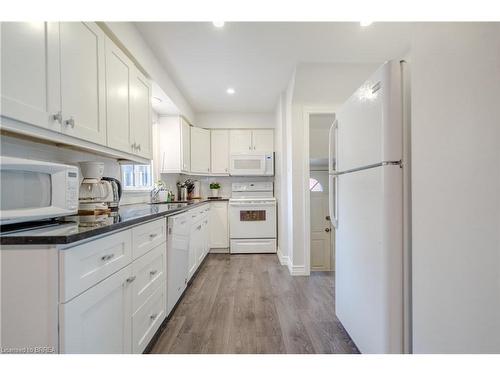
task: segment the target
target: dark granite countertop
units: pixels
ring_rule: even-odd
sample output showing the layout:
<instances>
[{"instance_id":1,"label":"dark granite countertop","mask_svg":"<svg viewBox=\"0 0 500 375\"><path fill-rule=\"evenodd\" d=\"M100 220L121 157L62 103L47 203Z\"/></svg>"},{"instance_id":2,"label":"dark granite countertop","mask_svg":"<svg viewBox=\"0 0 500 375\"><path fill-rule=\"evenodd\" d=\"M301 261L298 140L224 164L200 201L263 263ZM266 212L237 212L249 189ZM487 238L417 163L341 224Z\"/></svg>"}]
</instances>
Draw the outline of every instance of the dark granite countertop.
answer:
<instances>
[{"instance_id":1,"label":"dark granite countertop","mask_svg":"<svg viewBox=\"0 0 500 375\"><path fill-rule=\"evenodd\" d=\"M9 228L2 227L2 231L0 234L0 244L5 245L45 245L68 244L131 226L160 217L174 215L211 201L207 199L169 203L141 204L125 205L120 207L116 216L111 216L102 224L98 226L90 227L79 226L77 222L57 222L53 221L34 227L21 229L13 227L13 223ZM215 201L228 200L226 199L219 199Z\"/></svg>"}]
</instances>

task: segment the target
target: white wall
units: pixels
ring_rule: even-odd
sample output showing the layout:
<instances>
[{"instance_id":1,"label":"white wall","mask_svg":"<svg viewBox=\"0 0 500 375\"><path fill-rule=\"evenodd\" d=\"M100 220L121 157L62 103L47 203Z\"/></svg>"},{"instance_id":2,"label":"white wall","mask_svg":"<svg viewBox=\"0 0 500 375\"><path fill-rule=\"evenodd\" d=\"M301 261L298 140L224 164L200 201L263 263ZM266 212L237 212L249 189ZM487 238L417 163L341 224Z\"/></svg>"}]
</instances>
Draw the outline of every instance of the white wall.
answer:
<instances>
[{"instance_id":1,"label":"white wall","mask_svg":"<svg viewBox=\"0 0 500 375\"><path fill-rule=\"evenodd\" d=\"M132 22L106 22L102 25L113 33L116 37L130 53L139 64L156 83L168 96L179 110L181 114L185 116L190 122L194 122L195 117L194 112L182 93L177 87L168 73L159 61L138 30Z\"/></svg>"},{"instance_id":2,"label":"white wall","mask_svg":"<svg viewBox=\"0 0 500 375\"><path fill-rule=\"evenodd\" d=\"M487 352L500 354L500 24L456 24L421 24L415 31L411 55L412 67L412 158L413 223L413 352L464 353Z\"/></svg>"},{"instance_id":3,"label":"white wall","mask_svg":"<svg viewBox=\"0 0 500 375\"><path fill-rule=\"evenodd\" d=\"M334 120L334 114L313 114L309 116L309 159L323 159L326 163L328 162L329 142L329 130Z\"/></svg>"},{"instance_id":4,"label":"white wall","mask_svg":"<svg viewBox=\"0 0 500 375\"><path fill-rule=\"evenodd\" d=\"M194 123L195 126L205 128L275 128L275 118L274 113L250 113L228 112L212 112L210 113L196 113L196 119Z\"/></svg>"},{"instance_id":5,"label":"white wall","mask_svg":"<svg viewBox=\"0 0 500 375\"><path fill-rule=\"evenodd\" d=\"M304 229L309 223L305 205L305 196L309 194L308 187L308 175L306 168L309 157L305 153L307 134L304 124L304 109L319 109L334 112L377 68L380 64L302 64L297 67L294 77L294 86L291 99L287 106L289 117L287 145L289 149L287 156L287 180L289 212L290 221L287 229L290 239L288 252L291 264L290 268L293 274L308 274L305 251L306 247L310 245Z\"/></svg>"}]
</instances>

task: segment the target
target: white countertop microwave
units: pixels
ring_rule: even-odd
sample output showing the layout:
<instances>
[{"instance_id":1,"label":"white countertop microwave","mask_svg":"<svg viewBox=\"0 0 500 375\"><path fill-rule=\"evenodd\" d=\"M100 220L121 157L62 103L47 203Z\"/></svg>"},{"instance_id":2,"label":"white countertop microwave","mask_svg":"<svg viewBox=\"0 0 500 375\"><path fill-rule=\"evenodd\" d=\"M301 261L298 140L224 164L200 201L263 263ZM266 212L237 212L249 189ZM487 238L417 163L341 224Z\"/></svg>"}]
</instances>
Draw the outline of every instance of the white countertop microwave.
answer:
<instances>
[{"instance_id":1,"label":"white countertop microwave","mask_svg":"<svg viewBox=\"0 0 500 375\"><path fill-rule=\"evenodd\" d=\"M74 166L5 156L0 156L0 221L1 225L59 217L77 213L78 207L78 197L79 177L78 168Z\"/></svg>"},{"instance_id":2,"label":"white countertop microwave","mask_svg":"<svg viewBox=\"0 0 500 375\"><path fill-rule=\"evenodd\" d=\"M261 153L234 153L230 155L230 175L235 176L274 176L274 154L272 153L265 154Z\"/></svg>"}]
</instances>

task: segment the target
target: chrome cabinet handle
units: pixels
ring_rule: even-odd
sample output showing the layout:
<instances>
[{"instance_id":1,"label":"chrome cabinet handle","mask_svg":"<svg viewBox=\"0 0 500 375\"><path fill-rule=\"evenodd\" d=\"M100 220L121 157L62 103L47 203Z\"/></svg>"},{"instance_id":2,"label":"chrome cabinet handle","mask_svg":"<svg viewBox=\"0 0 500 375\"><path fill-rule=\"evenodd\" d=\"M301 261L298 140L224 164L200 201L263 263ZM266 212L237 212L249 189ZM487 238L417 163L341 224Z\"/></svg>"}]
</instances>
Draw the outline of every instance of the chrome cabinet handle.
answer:
<instances>
[{"instance_id":1,"label":"chrome cabinet handle","mask_svg":"<svg viewBox=\"0 0 500 375\"><path fill-rule=\"evenodd\" d=\"M154 315L153 313L150 317L151 320L157 319L155 318L159 315L156 313Z\"/></svg>"},{"instance_id":2,"label":"chrome cabinet handle","mask_svg":"<svg viewBox=\"0 0 500 375\"><path fill-rule=\"evenodd\" d=\"M150 239L153 239L159 235L157 233L153 233L149 235Z\"/></svg>"},{"instance_id":3,"label":"chrome cabinet handle","mask_svg":"<svg viewBox=\"0 0 500 375\"><path fill-rule=\"evenodd\" d=\"M136 276L132 276L126 279L127 284L128 283L132 283L136 278Z\"/></svg>"},{"instance_id":4,"label":"chrome cabinet handle","mask_svg":"<svg viewBox=\"0 0 500 375\"><path fill-rule=\"evenodd\" d=\"M153 276L159 271L156 270L152 270L151 272L150 270L150 275Z\"/></svg>"},{"instance_id":5,"label":"chrome cabinet handle","mask_svg":"<svg viewBox=\"0 0 500 375\"><path fill-rule=\"evenodd\" d=\"M325 228L325 232L330 232L330 228Z\"/></svg>"},{"instance_id":6,"label":"chrome cabinet handle","mask_svg":"<svg viewBox=\"0 0 500 375\"><path fill-rule=\"evenodd\" d=\"M114 254L108 254L110 255L105 255L101 257L102 262L103 261L106 261L112 259L114 256Z\"/></svg>"},{"instance_id":7,"label":"chrome cabinet handle","mask_svg":"<svg viewBox=\"0 0 500 375\"><path fill-rule=\"evenodd\" d=\"M64 122L66 126L70 126L72 128L76 127L75 126L75 121L73 116L72 116Z\"/></svg>"},{"instance_id":8,"label":"chrome cabinet handle","mask_svg":"<svg viewBox=\"0 0 500 375\"><path fill-rule=\"evenodd\" d=\"M60 125L62 122L62 115L61 111L57 112L56 114L52 115L52 119L53 121L57 121Z\"/></svg>"}]
</instances>

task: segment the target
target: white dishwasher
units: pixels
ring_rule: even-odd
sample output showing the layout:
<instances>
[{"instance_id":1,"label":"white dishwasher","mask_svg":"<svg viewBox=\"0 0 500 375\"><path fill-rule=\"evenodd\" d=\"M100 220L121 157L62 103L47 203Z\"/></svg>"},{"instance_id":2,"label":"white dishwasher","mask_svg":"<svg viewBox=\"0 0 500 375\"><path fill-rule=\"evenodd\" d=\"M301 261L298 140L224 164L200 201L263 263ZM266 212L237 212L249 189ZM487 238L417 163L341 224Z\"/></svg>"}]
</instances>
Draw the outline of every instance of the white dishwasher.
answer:
<instances>
[{"instance_id":1,"label":"white dishwasher","mask_svg":"<svg viewBox=\"0 0 500 375\"><path fill-rule=\"evenodd\" d=\"M190 229L191 225L191 213L185 212L168 218L167 263L167 283L168 287L167 300L167 317L172 310L183 293L186 288L188 280L189 242Z\"/></svg>"}]
</instances>

